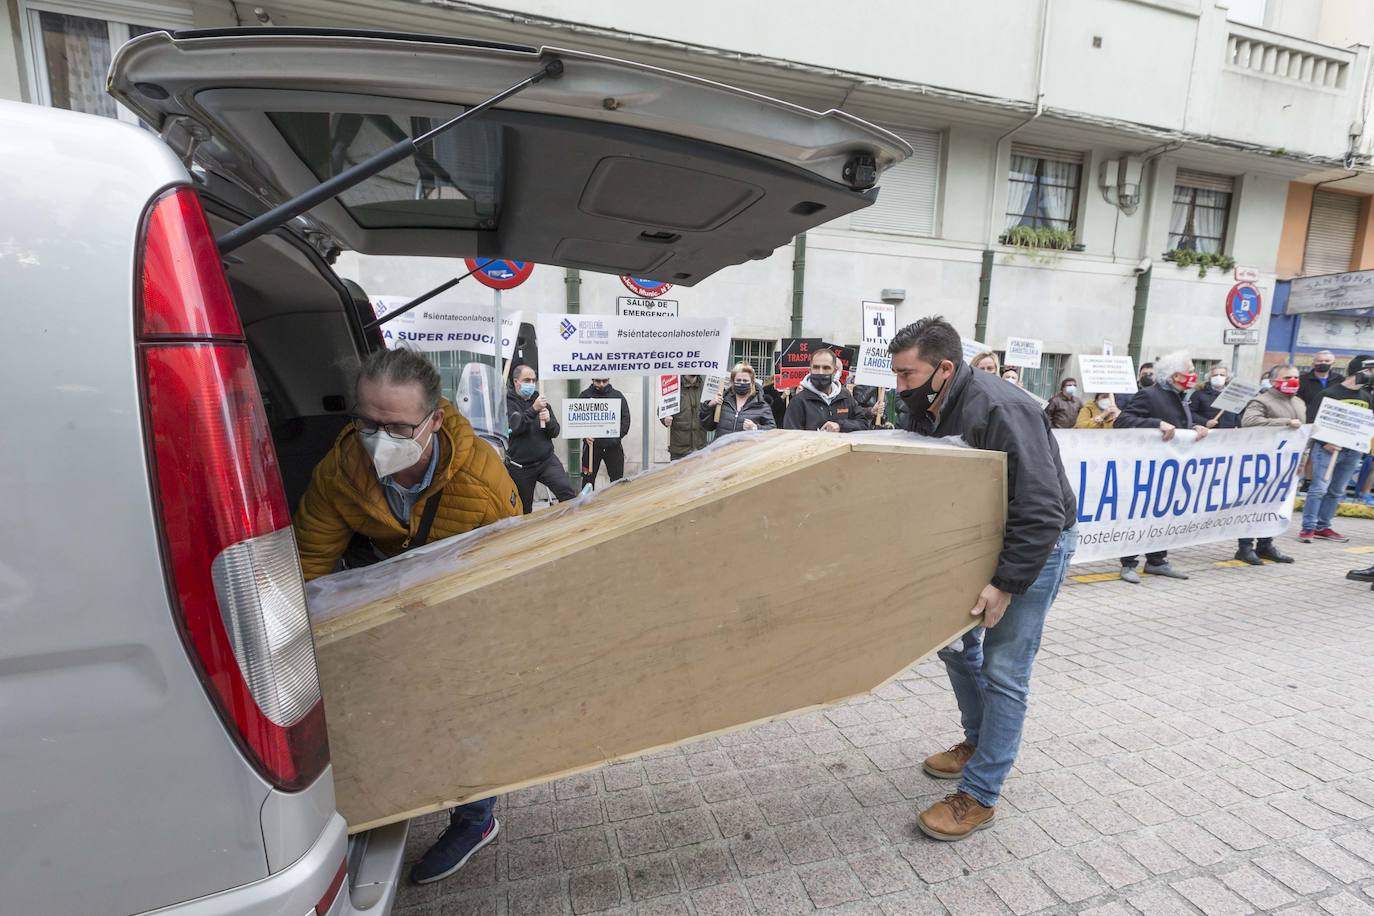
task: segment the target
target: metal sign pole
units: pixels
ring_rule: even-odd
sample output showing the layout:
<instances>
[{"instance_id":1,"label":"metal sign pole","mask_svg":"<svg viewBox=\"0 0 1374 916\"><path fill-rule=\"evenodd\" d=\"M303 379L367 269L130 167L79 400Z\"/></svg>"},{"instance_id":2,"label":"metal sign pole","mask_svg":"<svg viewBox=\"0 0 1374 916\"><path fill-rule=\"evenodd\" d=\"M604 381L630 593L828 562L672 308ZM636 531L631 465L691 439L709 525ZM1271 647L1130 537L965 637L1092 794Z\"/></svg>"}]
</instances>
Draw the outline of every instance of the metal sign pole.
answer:
<instances>
[{"instance_id":1,"label":"metal sign pole","mask_svg":"<svg viewBox=\"0 0 1374 916\"><path fill-rule=\"evenodd\" d=\"M1240 345L1238 344L1232 344L1232 356L1230 370L1233 377L1238 373L1238 368Z\"/></svg>"},{"instance_id":2,"label":"metal sign pole","mask_svg":"<svg viewBox=\"0 0 1374 916\"><path fill-rule=\"evenodd\" d=\"M502 291L494 288L493 293L494 327L494 349L495 359L493 364L498 375L501 373L503 350L502 315Z\"/></svg>"},{"instance_id":3,"label":"metal sign pole","mask_svg":"<svg viewBox=\"0 0 1374 916\"><path fill-rule=\"evenodd\" d=\"M652 409L651 380L650 376L646 375L642 378L642 397L643 401L642 418L642 455L641 474L649 469L650 443L650 416Z\"/></svg>"}]
</instances>

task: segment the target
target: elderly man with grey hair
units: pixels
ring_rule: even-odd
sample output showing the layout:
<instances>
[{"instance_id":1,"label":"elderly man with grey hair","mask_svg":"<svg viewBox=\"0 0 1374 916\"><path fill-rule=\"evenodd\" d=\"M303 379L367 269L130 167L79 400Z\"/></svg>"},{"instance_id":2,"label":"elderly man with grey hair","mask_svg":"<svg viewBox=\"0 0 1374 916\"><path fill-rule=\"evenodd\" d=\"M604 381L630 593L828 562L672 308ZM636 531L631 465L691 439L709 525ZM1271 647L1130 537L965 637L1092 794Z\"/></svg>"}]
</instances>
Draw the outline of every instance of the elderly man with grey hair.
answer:
<instances>
[{"instance_id":1,"label":"elderly man with grey hair","mask_svg":"<svg viewBox=\"0 0 1374 916\"><path fill-rule=\"evenodd\" d=\"M1159 429L1165 442L1173 439L1177 430L1192 428L1200 441L1209 431L1203 422L1195 421L1185 396L1197 381L1192 360L1186 351L1175 351L1155 360L1154 367L1155 384L1138 392L1115 421L1114 429L1132 428ZM1173 570L1168 561L1167 550L1148 553L1144 572L1165 578L1188 579L1186 574ZM1138 556L1121 557L1121 579L1138 585L1141 581L1136 568Z\"/></svg>"}]
</instances>

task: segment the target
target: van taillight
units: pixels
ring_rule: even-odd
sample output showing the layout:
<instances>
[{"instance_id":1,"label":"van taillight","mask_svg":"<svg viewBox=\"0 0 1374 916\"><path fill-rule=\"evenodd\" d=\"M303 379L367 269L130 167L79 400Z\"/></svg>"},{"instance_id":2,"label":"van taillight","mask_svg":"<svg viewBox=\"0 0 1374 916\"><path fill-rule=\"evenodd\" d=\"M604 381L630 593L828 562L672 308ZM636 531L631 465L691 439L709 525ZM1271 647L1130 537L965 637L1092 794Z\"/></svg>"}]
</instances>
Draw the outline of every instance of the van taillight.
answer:
<instances>
[{"instance_id":1,"label":"van taillight","mask_svg":"<svg viewBox=\"0 0 1374 916\"><path fill-rule=\"evenodd\" d=\"M139 332L144 420L164 556L182 632L211 698L250 759L270 782L284 789L300 789L314 780L329 762L328 743L303 582L273 444L238 318L198 196L188 188L177 188L158 197L145 219L136 322Z\"/></svg>"}]
</instances>

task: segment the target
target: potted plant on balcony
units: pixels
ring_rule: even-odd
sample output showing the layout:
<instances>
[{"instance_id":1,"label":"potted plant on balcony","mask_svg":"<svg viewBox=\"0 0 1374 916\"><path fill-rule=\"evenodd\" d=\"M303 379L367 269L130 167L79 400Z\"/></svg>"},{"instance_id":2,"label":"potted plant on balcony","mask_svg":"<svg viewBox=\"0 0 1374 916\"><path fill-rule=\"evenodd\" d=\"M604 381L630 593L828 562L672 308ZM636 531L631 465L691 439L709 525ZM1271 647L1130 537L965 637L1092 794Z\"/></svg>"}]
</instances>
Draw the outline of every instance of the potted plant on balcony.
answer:
<instances>
[{"instance_id":1,"label":"potted plant on balcony","mask_svg":"<svg viewBox=\"0 0 1374 916\"><path fill-rule=\"evenodd\" d=\"M1205 277L1209 269L1215 267L1224 273L1233 270L1235 266L1235 259L1227 254L1201 251L1185 248L1174 248L1164 253L1163 257L1165 261L1171 262L1182 268L1197 266L1199 278Z\"/></svg>"},{"instance_id":2,"label":"potted plant on balcony","mask_svg":"<svg viewBox=\"0 0 1374 916\"><path fill-rule=\"evenodd\" d=\"M1085 246L1076 242L1072 230L1047 227L1013 226L999 237L999 243L1010 247L1025 249L1043 256L1035 260L1054 261L1061 251L1083 251Z\"/></svg>"}]
</instances>

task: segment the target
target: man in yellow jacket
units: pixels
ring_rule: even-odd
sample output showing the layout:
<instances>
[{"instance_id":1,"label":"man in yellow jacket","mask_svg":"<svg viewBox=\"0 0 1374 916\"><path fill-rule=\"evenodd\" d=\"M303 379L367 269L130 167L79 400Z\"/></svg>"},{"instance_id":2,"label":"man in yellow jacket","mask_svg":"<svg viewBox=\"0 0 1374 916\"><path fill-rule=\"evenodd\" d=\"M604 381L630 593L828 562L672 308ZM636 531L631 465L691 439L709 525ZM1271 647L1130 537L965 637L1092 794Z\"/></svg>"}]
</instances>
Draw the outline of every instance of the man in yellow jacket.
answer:
<instances>
[{"instance_id":1,"label":"man in yellow jacket","mask_svg":"<svg viewBox=\"0 0 1374 916\"><path fill-rule=\"evenodd\" d=\"M355 385L353 418L316 469L293 522L304 577L308 580L333 572L348 553L349 565L365 565L433 540L459 534L523 512L516 488L495 450L477 437L468 421L440 393L439 372L422 356L406 349L375 351L361 365ZM452 875L495 837L500 826L492 815L493 798L452 809L449 827L410 872L414 883L428 883Z\"/></svg>"}]
</instances>

